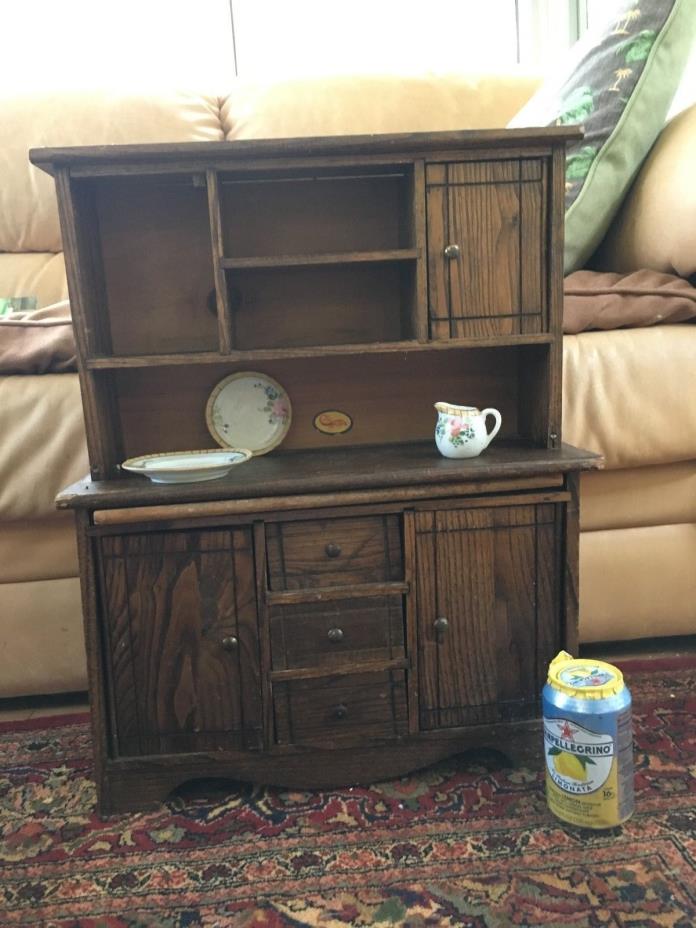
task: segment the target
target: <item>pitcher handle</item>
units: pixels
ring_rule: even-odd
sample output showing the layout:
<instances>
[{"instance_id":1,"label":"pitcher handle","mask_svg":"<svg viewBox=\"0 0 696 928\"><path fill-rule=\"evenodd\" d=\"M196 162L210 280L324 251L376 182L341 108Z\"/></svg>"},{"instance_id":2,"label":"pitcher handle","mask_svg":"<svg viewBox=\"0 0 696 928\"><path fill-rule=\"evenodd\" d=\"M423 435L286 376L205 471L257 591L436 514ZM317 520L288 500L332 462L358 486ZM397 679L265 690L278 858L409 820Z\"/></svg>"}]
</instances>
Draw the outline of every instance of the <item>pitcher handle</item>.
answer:
<instances>
[{"instance_id":1,"label":"pitcher handle","mask_svg":"<svg viewBox=\"0 0 696 928\"><path fill-rule=\"evenodd\" d=\"M481 413L484 423L488 415L492 415L495 420L495 424L491 432L487 432L487 437L485 447L486 449L500 429L502 422L502 417L499 411L494 408L485 408Z\"/></svg>"}]
</instances>

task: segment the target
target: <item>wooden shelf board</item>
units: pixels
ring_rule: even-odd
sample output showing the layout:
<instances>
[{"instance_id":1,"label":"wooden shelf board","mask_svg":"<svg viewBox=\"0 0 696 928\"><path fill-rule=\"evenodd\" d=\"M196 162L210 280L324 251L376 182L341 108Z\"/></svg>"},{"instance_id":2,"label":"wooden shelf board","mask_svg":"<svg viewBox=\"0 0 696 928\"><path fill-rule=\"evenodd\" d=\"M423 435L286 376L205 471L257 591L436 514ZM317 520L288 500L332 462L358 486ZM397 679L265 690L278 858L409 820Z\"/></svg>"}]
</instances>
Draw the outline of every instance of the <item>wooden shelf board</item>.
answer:
<instances>
[{"instance_id":1,"label":"wooden shelf board","mask_svg":"<svg viewBox=\"0 0 696 928\"><path fill-rule=\"evenodd\" d=\"M349 489L452 484L473 481L547 475L602 467L602 456L565 445L559 450L536 448L525 442L498 443L476 458L460 460L446 459L439 454L433 441L422 442L267 454L234 469L225 477L218 480L187 484L157 485L137 475L106 481L96 481L86 478L65 489L56 499L59 509L78 508L106 509L216 500L280 496L289 494L331 491L336 493L336 504L340 505L340 494Z\"/></svg>"},{"instance_id":2,"label":"wooden shelf board","mask_svg":"<svg viewBox=\"0 0 696 928\"><path fill-rule=\"evenodd\" d=\"M409 584L405 582L391 581L392 582L371 583L347 586L339 586L319 588L305 588L293 590L271 591L266 591L266 600L269 606L279 606L301 604L311 604L350 599L380 597L406 594L409 590Z\"/></svg>"},{"instance_id":3,"label":"wooden shelf board","mask_svg":"<svg viewBox=\"0 0 696 928\"><path fill-rule=\"evenodd\" d=\"M287 348L267 348L232 351L228 353L209 352L145 355L97 356L87 359L86 366L92 370L104 370L206 364L218 364L308 358L345 355L384 354L430 350L452 350L466 348L493 348L545 344L552 344L554 336L547 333L539 334L496 336L488 338L473 338L420 342L414 340L390 342L320 346L303 346Z\"/></svg>"},{"instance_id":4,"label":"wooden shelf board","mask_svg":"<svg viewBox=\"0 0 696 928\"><path fill-rule=\"evenodd\" d=\"M271 670L270 677L274 683L289 682L294 680L321 679L332 679L366 673L383 673L398 670L410 670L410 661L406 658L378 661L365 661L348 665L343 667L339 665L325 665L309 668L300 668L285 670Z\"/></svg>"},{"instance_id":5,"label":"wooden shelf board","mask_svg":"<svg viewBox=\"0 0 696 928\"><path fill-rule=\"evenodd\" d=\"M277 269L297 267L305 267L388 262L415 261L419 256L418 250L414 248L359 252L322 253L307 254L249 257L234 258L224 257L220 259L220 266L225 269Z\"/></svg>"}]
</instances>

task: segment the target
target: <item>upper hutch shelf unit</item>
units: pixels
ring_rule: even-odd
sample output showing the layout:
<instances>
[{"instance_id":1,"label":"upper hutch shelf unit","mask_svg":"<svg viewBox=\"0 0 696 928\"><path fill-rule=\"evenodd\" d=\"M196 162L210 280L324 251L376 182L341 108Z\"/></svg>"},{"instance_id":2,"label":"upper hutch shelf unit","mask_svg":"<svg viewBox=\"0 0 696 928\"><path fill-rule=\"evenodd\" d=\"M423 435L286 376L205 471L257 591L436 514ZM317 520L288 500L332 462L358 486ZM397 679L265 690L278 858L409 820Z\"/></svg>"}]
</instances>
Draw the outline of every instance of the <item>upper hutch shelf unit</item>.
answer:
<instances>
[{"instance_id":1,"label":"upper hutch shelf unit","mask_svg":"<svg viewBox=\"0 0 696 928\"><path fill-rule=\"evenodd\" d=\"M579 131L565 128L334 138L35 150L30 159L56 175L94 479L113 478L124 457L161 450L180 450L211 445L201 413L210 390L224 375L259 365L289 390L296 413L292 430L280 451L424 440L432 437L432 401L445 398L496 406L503 412L503 437L547 448L560 447L561 254L565 142ZM316 407L350 409L355 425L349 436L323 436L311 428L312 411ZM356 356L360 356L360 377L355 376Z\"/></svg>"}]
</instances>

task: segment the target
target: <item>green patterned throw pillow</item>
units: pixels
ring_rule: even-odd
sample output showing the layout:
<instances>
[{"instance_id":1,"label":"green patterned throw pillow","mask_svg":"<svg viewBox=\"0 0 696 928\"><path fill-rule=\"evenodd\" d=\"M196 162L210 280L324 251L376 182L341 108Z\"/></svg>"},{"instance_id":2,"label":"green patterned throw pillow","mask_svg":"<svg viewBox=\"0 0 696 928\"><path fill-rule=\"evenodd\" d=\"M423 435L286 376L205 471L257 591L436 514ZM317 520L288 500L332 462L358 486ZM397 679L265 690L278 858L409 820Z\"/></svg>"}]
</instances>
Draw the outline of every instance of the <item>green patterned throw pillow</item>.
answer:
<instances>
[{"instance_id":1,"label":"green patterned throw pillow","mask_svg":"<svg viewBox=\"0 0 696 928\"><path fill-rule=\"evenodd\" d=\"M571 58L561 74L547 81L510 123L509 127L582 124L585 138L568 146L566 168L565 274L583 267L601 241L643 161L662 128L696 34L696 0L637 0L625 3L600 30L590 33L571 50Z\"/></svg>"}]
</instances>

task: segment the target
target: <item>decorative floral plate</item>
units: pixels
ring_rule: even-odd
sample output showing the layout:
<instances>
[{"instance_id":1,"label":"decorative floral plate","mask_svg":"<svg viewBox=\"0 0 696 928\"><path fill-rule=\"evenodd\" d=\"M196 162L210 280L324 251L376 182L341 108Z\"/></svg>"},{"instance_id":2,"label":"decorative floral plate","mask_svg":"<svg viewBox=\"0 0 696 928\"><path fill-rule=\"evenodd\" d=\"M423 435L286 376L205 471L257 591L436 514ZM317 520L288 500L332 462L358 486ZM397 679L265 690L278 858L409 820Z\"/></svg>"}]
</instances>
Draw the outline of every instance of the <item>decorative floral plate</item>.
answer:
<instances>
[{"instance_id":1,"label":"decorative floral plate","mask_svg":"<svg viewBox=\"0 0 696 928\"><path fill-rule=\"evenodd\" d=\"M243 463L252 457L252 452L247 449L236 448L225 451L206 450L151 454L128 459L121 464L121 469L146 476L154 483L186 483L217 479L227 474L233 466Z\"/></svg>"},{"instance_id":2,"label":"decorative floral plate","mask_svg":"<svg viewBox=\"0 0 696 928\"><path fill-rule=\"evenodd\" d=\"M239 372L224 379L215 387L208 400L206 408L206 423L213 438L223 447L242 447L250 449L255 456L264 454L276 447L286 436L291 423L292 413L290 400L283 387L267 375L256 372Z\"/></svg>"}]
</instances>

